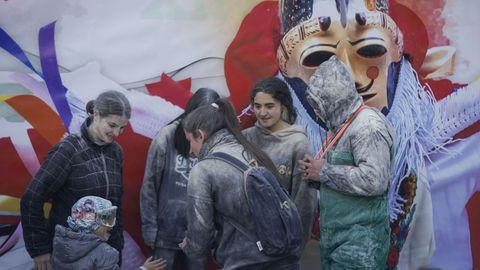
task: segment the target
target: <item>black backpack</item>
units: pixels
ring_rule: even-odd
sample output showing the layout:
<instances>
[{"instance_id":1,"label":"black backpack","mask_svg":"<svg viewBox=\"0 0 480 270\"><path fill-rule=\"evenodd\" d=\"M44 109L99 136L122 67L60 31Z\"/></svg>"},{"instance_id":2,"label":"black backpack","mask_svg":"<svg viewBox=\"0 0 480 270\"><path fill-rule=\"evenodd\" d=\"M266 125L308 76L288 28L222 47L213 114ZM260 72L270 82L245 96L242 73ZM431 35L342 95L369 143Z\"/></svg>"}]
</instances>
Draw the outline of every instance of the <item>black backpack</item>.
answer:
<instances>
[{"instance_id":1,"label":"black backpack","mask_svg":"<svg viewBox=\"0 0 480 270\"><path fill-rule=\"evenodd\" d=\"M269 169L260 166L254 167L250 167L231 155L221 152L216 152L206 157L209 159L217 159L229 163L244 173L244 189L248 203L255 225L255 231L253 234L247 230L242 226L230 218L224 217L226 221L233 225L233 226L257 244L258 249L268 256L280 257L292 254L299 250L303 236L303 231L300 216L296 207L286 191L281 185L275 175Z\"/></svg>"}]
</instances>

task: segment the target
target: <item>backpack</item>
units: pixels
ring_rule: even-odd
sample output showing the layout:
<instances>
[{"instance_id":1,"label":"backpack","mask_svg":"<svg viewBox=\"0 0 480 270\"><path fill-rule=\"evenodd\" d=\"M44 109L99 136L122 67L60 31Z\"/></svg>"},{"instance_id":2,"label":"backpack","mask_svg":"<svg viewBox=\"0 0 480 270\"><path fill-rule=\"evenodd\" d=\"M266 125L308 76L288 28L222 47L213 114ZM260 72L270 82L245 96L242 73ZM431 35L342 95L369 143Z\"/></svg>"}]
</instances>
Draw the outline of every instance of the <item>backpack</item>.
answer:
<instances>
[{"instance_id":1,"label":"backpack","mask_svg":"<svg viewBox=\"0 0 480 270\"><path fill-rule=\"evenodd\" d=\"M244 190L247 200L255 225L254 235L242 226L230 218L224 217L226 221L232 225L251 240L256 243L259 250L268 256L279 257L289 255L299 250L301 244L303 239L303 231L300 216L294 203L290 198L288 193L281 185L274 173L262 166L250 167L231 155L220 152L215 152L206 158L221 160L232 165L244 173Z\"/></svg>"}]
</instances>

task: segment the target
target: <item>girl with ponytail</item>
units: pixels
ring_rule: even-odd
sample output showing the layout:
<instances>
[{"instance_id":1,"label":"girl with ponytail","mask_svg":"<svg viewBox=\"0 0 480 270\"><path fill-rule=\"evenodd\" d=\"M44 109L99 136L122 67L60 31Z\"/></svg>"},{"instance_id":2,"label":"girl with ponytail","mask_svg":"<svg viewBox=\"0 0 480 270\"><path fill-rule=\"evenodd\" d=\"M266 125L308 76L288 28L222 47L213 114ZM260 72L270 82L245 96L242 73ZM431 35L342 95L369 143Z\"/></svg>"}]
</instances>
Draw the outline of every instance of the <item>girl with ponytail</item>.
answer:
<instances>
[{"instance_id":1,"label":"girl with ponytail","mask_svg":"<svg viewBox=\"0 0 480 270\"><path fill-rule=\"evenodd\" d=\"M188 228L185 239L181 246L189 257L202 258L207 256L213 245L215 259L221 269L299 269L297 253L281 257L270 257L261 252L254 241L250 240L247 235L255 235L254 221L251 215L246 197L243 191L243 172L222 160L207 158L213 153L222 152L242 161L247 165L254 161L259 165L276 172L275 166L268 156L256 146L249 142L241 133L235 111L231 103L226 99L220 99L213 103L196 109L182 120L182 124L189 142L191 151L200 159L191 171L187 187L188 197L187 212ZM236 227L245 228L248 232L239 231ZM240 225L234 227L231 223Z\"/></svg>"},{"instance_id":2,"label":"girl with ponytail","mask_svg":"<svg viewBox=\"0 0 480 270\"><path fill-rule=\"evenodd\" d=\"M142 235L145 243L151 248L154 258L164 258L167 262L166 270L179 269L183 270L194 269L203 269L205 265L205 259L196 260L187 258L177 245L184 239L187 226L185 210L186 209L187 187L189 174L197 159L190 154L190 145L186 138L180 122L183 118L195 109L203 105L208 105L218 99L219 95L214 90L206 88L200 88L189 100L183 113L169 124L161 129L152 141L148 153L144 177L140 194L140 204L142 228Z\"/></svg>"}]
</instances>

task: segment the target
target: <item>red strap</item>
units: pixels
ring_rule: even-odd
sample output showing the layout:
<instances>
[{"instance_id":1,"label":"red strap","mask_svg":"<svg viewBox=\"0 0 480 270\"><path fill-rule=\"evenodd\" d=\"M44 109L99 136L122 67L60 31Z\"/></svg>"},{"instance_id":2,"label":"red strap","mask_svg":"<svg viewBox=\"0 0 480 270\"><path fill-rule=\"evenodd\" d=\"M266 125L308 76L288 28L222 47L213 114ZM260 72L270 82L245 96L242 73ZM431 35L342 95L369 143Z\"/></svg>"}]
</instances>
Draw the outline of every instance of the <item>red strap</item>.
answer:
<instances>
[{"instance_id":1,"label":"red strap","mask_svg":"<svg viewBox=\"0 0 480 270\"><path fill-rule=\"evenodd\" d=\"M340 138L344 132L353 121L359 113L361 111L369 107L365 105L363 105L358 108L344 124L338 132L334 138L328 145L322 153L322 149L319 150L316 155L314 159L322 159L330 149ZM327 136L327 140L324 144L328 141L328 140L330 136L331 135Z\"/></svg>"}]
</instances>

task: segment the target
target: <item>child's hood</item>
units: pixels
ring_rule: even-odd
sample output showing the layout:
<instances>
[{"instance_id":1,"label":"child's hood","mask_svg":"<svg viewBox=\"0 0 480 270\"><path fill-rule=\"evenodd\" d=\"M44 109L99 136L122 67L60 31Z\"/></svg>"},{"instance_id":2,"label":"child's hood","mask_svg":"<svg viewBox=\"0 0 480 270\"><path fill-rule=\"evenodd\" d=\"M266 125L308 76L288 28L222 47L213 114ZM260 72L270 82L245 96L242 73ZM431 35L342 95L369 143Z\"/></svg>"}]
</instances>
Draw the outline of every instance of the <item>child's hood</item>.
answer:
<instances>
[{"instance_id":1,"label":"child's hood","mask_svg":"<svg viewBox=\"0 0 480 270\"><path fill-rule=\"evenodd\" d=\"M69 263L77 261L82 258L86 256L94 249L99 245L104 242L101 238L96 235L92 233L81 233L75 232L70 229L60 225L55 226L55 235L53 244L54 254L57 260L65 263Z\"/></svg>"}]
</instances>

